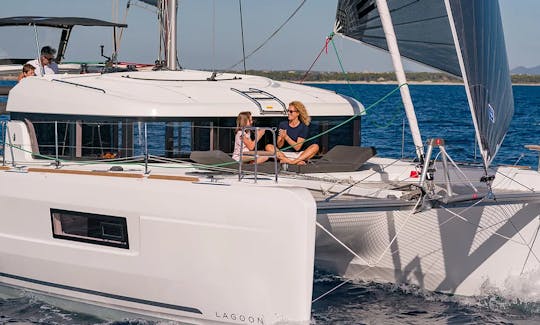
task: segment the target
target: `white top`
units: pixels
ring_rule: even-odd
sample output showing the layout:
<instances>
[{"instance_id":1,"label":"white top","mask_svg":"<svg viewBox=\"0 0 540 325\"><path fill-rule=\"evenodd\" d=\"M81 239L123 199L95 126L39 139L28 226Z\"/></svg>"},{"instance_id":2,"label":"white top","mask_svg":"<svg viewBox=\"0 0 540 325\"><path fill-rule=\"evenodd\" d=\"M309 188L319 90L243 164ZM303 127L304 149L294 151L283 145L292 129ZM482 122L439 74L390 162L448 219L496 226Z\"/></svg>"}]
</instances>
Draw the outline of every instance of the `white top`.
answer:
<instances>
[{"instance_id":1,"label":"white top","mask_svg":"<svg viewBox=\"0 0 540 325\"><path fill-rule=\"evenodd\" d=\"M245 144L242 144L242 130L238 130L235 136L235 141L234 150L232 158L237 161L241 160L240 159L240 151L242 147L242 152L246 152L250 150L249 149ZM248 129L244 133L244 138L249 138L250 134Z\"/></svg>"},{"instance_id":2,"label":"white top","mask_svg":"<svg viewBox=\"0 0 540 325\"><path fill-rule=\"evenodd\" d=\"M355 100L328 90L291 83L271 80L263 77L235 74L220 74L216 77L217 81L207 81L213 72L182 70L180 71L141 71L131 72L76 74L47 74L43 77L29 78L25 82L19 83L10 91L7 107L7 112L22 112L27 113L80 115L106 117L181 117L186 118L197 117L206 118L225 117L236 118L239 111L250 111L254 117L267 117L286 118L286 104L297 99L305 104L311 117L331 116L350 116L363 112L363 106ZM259 89L276 97L284 103L285 109L274 100L255 100L233 90L247 91L251 88ZM277 112L270 114L263 114L260 107L266 108L273 105Z\"/></svg>"},{"instance_id":3,"label":"white top","mask_svg":"<svg viewBox=\"0 0 540 325\"><path fill-rule=\"evenodd\" d=\"M35 72L36 76L43 76L42 70L41 69L43 68L45 73L44 74L57 74L59 70L58 69L58 65L54 62L52 62L48 65L41 67L40 66L37 58L33 60L27 62L27 64L29 64L35 67L36 68Z\"/></svg>"}]
</instances>

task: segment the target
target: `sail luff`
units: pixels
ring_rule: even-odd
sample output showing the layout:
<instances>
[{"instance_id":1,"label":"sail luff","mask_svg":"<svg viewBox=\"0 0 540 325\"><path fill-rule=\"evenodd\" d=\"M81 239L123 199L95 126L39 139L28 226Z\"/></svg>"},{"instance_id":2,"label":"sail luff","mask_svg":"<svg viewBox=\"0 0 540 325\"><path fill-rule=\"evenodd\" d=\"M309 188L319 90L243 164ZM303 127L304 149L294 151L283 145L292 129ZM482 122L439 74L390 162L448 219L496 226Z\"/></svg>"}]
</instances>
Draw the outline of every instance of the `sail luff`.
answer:
<instances>
[{"instance_id":1,"label":"sail luff","mask_svg":"<svg viewBox=\"0 0 540 325\"><path fill-rule=\"evenodd\" d=\"M469 84L467 73L464 64L463 57L461 53L461 47L459 42L455 24L454 25L453 15L449 1L450 0L445 0L445 4L450 25L450 28L452 32L458 60L462 74L463 81L465 85ZM483 147L480 135L476 117L475 118L474 104L472 98L471 92L469 87L465 86L465 89L475 131L475 135L483 160L485 166L488 166L486 159L485 150Z\"/></svg>"},{"instance_id":2,"label":"sail luff","mask_svg":"<svg viewBox=\"0 0 540 325\"><path fill-rule=\"evenodd\" d=\"M457 54L462 62L460 67L463 75L476 136L485 167L489 167L496 155L506 135L514 112L513 95L499 6L498 1L488 0L445 0L456 46Z\"/></svg>"},{"instance_id":3,"label":"sail luff","mask_svg":"<svg viewBox=\"0 0 540 325\"><path fill-rule=\"evenodd\" d=\"M387 5L386 0L376 0L377 7L385 35L389 51L396 75L397 80L400 86L400 91L405 110L415 147L417 156L419 159L423 159L423 144L413 104L408 86L406 77L402 63L399 49L389 10Z\"/></svg>"}]
</instances>

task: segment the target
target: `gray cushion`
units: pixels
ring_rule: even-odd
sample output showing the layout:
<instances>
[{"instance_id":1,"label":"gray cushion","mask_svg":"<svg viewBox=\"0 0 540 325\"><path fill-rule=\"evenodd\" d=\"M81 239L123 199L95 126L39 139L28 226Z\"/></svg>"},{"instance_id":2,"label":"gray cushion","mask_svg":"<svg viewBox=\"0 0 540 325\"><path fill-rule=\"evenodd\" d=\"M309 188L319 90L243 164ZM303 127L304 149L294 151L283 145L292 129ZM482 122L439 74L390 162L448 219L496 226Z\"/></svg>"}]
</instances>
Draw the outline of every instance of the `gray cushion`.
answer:
<instances>
[{"instance_id":1,"label":"gray cushion","mask_svg":"<svg viewBox=\"0 0 540 325\"><path fill-rule=\"evenodd\" d=\"M376 151L374 147L363 147L353 146L337 145L319 159L311 160L309 164L298 166L289 166L288 170L300 173L314 173L337 172L352 172L358 170L367 160L375 155Z\"/></svg>"},{"instance_id":2,"label":"gray cushion","mask_svg":"<svg viewBox=\"0 0 540 325\"><path fill-rule=\"evenodd\" d=\"M190 155L190 159L195 162L202 165L208 165L223 168L239 170L238 162L236 161L230 156L224 152L219 150L213 150L211 151L192 151ZM274 174L275 168L274 162L273 161L269 162L265 162L257 165L257 171L261 173ZM242 166L242 170L247 171L255 171L255 164L248 164L244 163ZM279 170L279 164L278 166L278 172Z\"/></svg>"}]
</instances>

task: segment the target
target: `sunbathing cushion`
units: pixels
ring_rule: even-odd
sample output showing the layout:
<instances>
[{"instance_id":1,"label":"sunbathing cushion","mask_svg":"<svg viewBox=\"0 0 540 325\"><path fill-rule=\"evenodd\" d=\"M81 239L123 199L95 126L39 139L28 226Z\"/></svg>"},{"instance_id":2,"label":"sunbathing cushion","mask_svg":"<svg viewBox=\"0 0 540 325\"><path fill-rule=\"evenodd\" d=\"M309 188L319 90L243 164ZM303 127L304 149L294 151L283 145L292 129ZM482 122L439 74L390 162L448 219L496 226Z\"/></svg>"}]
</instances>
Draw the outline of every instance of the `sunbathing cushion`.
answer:
<instances>
[{"instance_id":1,"label":"sunbathing cushion","mask_svg":"<svg viewBox=\"0 0 540 325\"><path fill-rule=\"evenodd\" d=\"M359 167L370 158L376 154L376 151L374 147L365 147L353 146L337 145L320 158L321 161L324 161L340 163L349 163L355 165Z\"/></svg>"},{"instance_id":2,"label":"sunbathing cushion","mask_svg":"<svg viewBox=\"0 0 540 325\"><path fill-rule=\"evenodd\" d=\"M238 168L237 162L224 152L219 150L212 150L210 151L192 151L190 155L190 159L195 162L200 164L207 165L214 165L234 162L235 163L227 166L236 166L233 168Z\"/></svg>"},{"instance_id":3,"label":"sunbathing cushion","mask_svg":"<svg viewBox=\"0 0 540 325\"><path fill-rule=\"evenodd\" d=\"M190 155L190 159L195 162L202 165L216 166L217 167L238 170L239 168L238 162L234 160L231 156L220 150L213 150L209 151L192 151ZM257 172L271 174L275 173L275 166L273 161L269 162L265 162L257 165ZM244 163L242 166L242 170L251 172L255 170L255 164L250 164ZM278 166L278 173L279 171L279 164Z\"/></svg>"},{"instance_id":4,"label":"sunbathing cushion","mask_svg":"<svg viewBox=\"0 0 540 325\"><path fill-rule=\"evenodd\" d=\"M340 172L352 172L358 170L367 160L375 155L376 151L374 147L363 147L353 146L337 145L319 159L311 160L307 165L297 166L289 166L288 170L300 173L317 173Z\"/></svg>"}]
</instances>

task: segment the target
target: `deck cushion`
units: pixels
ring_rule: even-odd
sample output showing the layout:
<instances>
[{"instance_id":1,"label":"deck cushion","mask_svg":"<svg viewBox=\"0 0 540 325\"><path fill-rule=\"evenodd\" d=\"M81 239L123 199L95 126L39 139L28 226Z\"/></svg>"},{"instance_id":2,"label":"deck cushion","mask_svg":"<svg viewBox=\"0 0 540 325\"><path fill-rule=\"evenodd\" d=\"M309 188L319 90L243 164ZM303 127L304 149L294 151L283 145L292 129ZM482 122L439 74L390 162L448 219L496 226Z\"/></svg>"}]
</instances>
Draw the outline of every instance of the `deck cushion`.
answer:
<instances>
[{"instance_id":1,"label":"deck cushion","mask_svg":"<svg viewBox=\"0 0 540 325\"><path fill-rule=\"evenodd\" d=\"M353 146L337 145L320 158L312 160L307 165L297 166L289 166L288 170L303 173L316 173L339 172L352 172L358 170L365 162L376 154L376 151L374 147L365 147Z\"/></svg>"}]
</instances>

